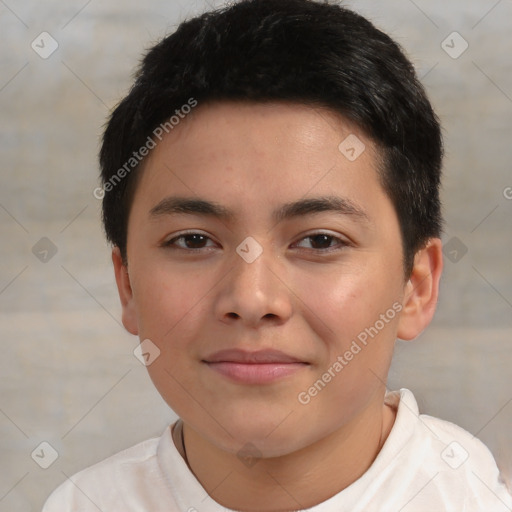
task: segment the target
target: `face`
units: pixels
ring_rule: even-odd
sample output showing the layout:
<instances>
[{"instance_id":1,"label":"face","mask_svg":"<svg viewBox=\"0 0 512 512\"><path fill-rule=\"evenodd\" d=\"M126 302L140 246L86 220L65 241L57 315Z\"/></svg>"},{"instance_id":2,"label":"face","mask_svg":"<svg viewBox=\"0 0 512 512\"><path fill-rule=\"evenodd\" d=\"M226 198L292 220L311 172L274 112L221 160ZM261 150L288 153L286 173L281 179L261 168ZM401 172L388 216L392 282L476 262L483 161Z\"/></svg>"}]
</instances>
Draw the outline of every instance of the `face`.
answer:
<instances>
[{"instance_id":1,"label":"face","mask_svg":"<svg viewBox=\"0 0 512 512\"><path fill-rule=\"evenodd\" d=\"M394 208L378 180L375 146L362 132L332 112L301 105L220 103L200 106L151 152L138 182L128 222L127 269L117 261L117 275L123 308L123 322L129 331L157 346L160 354L147 368L161 396L190 427L216 446L234 453L250 441L266 456L276 456L304 448L352 422L381 399L399 326L405 287L399 223ZM352 144L340 146L343 141L350 135Z\"/></svg>"}]
</instances>

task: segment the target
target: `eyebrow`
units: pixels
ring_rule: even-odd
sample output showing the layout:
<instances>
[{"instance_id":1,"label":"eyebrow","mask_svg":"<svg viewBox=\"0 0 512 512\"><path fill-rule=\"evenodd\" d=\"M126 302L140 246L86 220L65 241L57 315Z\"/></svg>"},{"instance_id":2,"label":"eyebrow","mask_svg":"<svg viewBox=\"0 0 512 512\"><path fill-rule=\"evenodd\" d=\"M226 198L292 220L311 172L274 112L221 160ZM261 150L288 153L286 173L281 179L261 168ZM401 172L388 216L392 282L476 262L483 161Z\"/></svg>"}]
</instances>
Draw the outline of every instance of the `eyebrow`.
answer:
<instances>
[{"instance_id":1,"label":"eyebrow","mask_svg":"<svg viewBox=\"0 0 512 512\"><path fill-rule=\"evenodd\" d=\"M284 204L274 211L272 217L276 223L294 218L324 212L331 212L352 217L365 222L369 223L370 219L367 213L359 206L349 199L336 196L305 198L297 201ZM172 196L165 198L150 210L150 218L157 218L164 215L182 214L201 215L216 218L226 221L232 221L235 217L235 212L215 202L197 198Z\"/></svg>"}]
</instances>

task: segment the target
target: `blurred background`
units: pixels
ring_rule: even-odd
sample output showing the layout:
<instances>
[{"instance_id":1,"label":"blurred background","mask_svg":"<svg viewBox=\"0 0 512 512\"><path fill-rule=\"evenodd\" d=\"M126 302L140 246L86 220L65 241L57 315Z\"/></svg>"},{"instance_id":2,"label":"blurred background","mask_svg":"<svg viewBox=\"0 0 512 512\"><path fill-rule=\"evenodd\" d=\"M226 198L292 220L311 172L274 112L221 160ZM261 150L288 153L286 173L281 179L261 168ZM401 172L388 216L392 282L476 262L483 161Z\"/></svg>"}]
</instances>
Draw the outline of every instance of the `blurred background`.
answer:
<instances>
[{"instance_id":1,"label":"blurred background","mask_svg":"<svg viewBox=\"0 0 512 512\"><path fill-rule=\"evenodd\" d=\"M151 385L145 368L132 354L139 340L123 331L110 256L100 223L100 202L92 194L98 183L97 153L105 117L126 92L143 51L175 28L180 21L223 2L172 0L108 0L28 1L0 0L0 105L2 120L0 127L0 338L2 357L0 361L0 511L39 511L47 495L71 474L146 438L158 436L175 417ZM431 326L415 342L398 342L388 388L408 387L415 393L422 412L457 423L487 443L503 470L512 473L512 80L512 2L508 0L412 0L362 1L344 1L393 36L411 57L441 119L446 143L443 196L445 219L445 267L438 310Z\"/></svg>"}]
</instances>

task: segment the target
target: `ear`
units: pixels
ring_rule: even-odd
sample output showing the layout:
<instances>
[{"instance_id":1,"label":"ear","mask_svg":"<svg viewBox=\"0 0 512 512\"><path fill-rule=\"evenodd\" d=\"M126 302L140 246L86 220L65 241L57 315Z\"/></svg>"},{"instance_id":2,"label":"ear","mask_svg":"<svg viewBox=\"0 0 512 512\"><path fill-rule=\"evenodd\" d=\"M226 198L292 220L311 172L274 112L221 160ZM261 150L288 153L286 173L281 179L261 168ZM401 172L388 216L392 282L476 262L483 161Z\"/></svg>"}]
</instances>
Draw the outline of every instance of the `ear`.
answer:
<instances>
[{"instance_id":1,"label":"ear","mask_svg":"<svg viewBox=\"0 0 512 512\"><path fill-rule=\"evenodd\" d=\"M115 247L112 251L112 259L114 267L116 281L119 295L122 307L122 322L127 331L134 335L138 335L138 325L135 305L127 266L123 262L119 247Z\"/></svg>"},{"instance_id":2,"label":"ear","mask_svg":"<svg viewBox=\"0 0 512 512\"><path fill-rule=\"evenodd\" d=\"M442 246L440 238L431 238L425 247L416 253L412 273L405 287L405 292L403 302L403 307L400 317L397 334L398 338L405 340L411 340L417 337L428 325L432 319L437 305L439 286L443 265Z\"/></svg>"}]
</instances>

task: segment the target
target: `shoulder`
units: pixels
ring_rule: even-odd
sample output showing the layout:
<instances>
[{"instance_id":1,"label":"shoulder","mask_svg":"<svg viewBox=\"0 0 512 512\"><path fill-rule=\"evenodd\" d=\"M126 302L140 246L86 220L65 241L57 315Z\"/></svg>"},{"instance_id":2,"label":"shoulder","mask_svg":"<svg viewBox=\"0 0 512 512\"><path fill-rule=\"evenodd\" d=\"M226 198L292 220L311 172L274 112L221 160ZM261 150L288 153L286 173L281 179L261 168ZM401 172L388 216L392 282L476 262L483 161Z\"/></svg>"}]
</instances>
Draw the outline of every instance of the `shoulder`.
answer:
<instances>
[{"instance_id":1,"label":"shoulder","mask_svg":"<svg viewBox=\"0 0 512 512\"><path fill-rule=\"evenodd\" d=\"M421 421L430 431L434 437L436 439L444 443L453 441L455 439L470 445L481 454L490 453L483 443L476 437L463 428L456 424L427 414L420 414L419 417Z\"/></svg>"},{"instance_id":2,"label":"shoulder","mask_svg":"<svg viewBox=\"0 0 512 512\"><path fill-rule=\"evenodd\" d=\"M425 414L420 414L416 400L413 394L410 390L403 388L399 391L395 391L388 394L386 401L398 408L398 419L403 429L409 431L413 430L416 438L421 439L423 447L430 447L427 452L433 460L447 462L450 467L467 463L473 466L484 467L488 469L497 468L493 456L487 446L474 435L457 425L449 421Z\"/></svg>"},{"instance_id":3,"label":"shoulder","mask_svg":"<svg viewBox=\"0 0 512 512\"><path fill-rule=\"evenodd\" d=\"M462 466L466 466L472 470L479 471L491 475L498 475L498 469L494 458L488 447L479 439L461 427L451 422L444 420L425 414L420 414L419 418L425 429L435 451L439 455L439 459L452 469L456 469Z\"/></svg>"},{"instance_id":4,"label":"shoulder","mask_svg":"<svg viewBox=\"0 0 512 512\"><path fill-rule=\"evenodd\" d=\"M110 503L122 503L127 499L127 495L135 488L132 484L143 479L145 475L155 473L155 467L157 467L156 456L159 438L152 438L113 455L67 478L48 498L43 508L43 512L54 512L66 510L75 510L83 512L95 511Z\"/></svg>"},{"instance_id":5,"label":"shoulder","mask_svg":"<svg viewBox=\"0 0 512 512\"><path fill-rule=\"evenodd\" d=\"M512 498L490 450L482 441L472 434L454 423L424 414L418 414L417 429L418 436L424 449L423 460L424 467L432 477L432 487L437 489L440 494L453 497L458 495L466 510L512 510Z\"/></svg>"}]
</instances>

